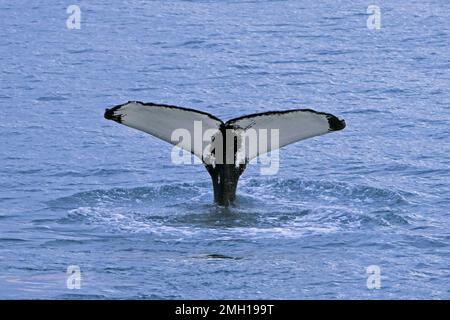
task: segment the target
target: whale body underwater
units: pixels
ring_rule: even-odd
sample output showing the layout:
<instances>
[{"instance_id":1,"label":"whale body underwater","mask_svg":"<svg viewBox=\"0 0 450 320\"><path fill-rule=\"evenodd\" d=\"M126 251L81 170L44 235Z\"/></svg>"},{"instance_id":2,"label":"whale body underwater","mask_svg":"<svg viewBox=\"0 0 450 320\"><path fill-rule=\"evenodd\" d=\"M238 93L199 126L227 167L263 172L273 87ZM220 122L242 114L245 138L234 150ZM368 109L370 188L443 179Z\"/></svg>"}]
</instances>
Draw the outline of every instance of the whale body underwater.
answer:
<instances>
[{"instance_id":1,"label":"whale body underwater","mask_svg":"<svg viewBox=\"0 0 450 320\"><path fill-rule=\"evenodd\" d=\"M224 122L213 115L202 111L170 105L129 101L129 102L106 109L104 114L105 118L147 133L193 154L201 160L211 177L214 191L214 200L218 205L228 206L235 200L238 181L249 162L259 156L290 144L313 137L344 129L346 125L345 121L329 113L319 112L309 109L296 109L281 111L273 111L246 115ZM246 143L253 133L270 131L277 130L277 135L268 139L265 143L263 148L245 147ZM174 133L177 129L187 133L189 138L179 139L174 139ZM199 134L202 139L194 138Z\"/></svg>"}]
</instances>

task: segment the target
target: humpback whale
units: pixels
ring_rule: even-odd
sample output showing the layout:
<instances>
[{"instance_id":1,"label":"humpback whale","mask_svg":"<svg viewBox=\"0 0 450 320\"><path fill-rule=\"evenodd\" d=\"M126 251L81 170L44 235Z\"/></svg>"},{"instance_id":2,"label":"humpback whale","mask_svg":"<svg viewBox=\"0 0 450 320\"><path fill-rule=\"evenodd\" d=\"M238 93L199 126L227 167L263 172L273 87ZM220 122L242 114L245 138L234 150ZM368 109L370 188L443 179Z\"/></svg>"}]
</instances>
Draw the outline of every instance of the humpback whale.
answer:
<instances>
[{"instance_id":1,"label":"humpback whale","mask_svg":"<svg viewBox=\"0 0 450 320\"><path fill-rule=\"evenodd\" d=\"M228 206L235 200L236 190L239 178L250 161L261 155L298 141L344 129L346 125L344 120L328 113L320 112L309 109L296 109L281 111L274 111L251 114L232 119L224 122L212 114L188 108L162 104L148 103L137 101L129 101L129 102L106 109L104 114L105 118L147 133L178 147L193 154L202 161L211 177L214 191L214 201L220 205ZM245 143L247 135L252 130L278 130L277 143L266 143L264 148L241 148ZM174 133L179 128L192 135L184 139L174 139Z\"/></svg>"}]
</instances>

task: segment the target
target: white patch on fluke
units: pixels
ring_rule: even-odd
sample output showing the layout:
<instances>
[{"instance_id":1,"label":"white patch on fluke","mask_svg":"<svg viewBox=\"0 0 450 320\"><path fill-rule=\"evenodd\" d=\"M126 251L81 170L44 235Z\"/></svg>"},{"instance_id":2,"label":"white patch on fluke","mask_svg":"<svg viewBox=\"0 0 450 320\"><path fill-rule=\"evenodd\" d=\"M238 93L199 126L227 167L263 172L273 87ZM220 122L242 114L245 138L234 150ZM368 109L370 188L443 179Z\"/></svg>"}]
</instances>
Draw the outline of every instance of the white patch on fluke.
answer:
<instances>
[{"instance_id":1,"label":"white patch on fluke","mask_svg":"<svg viewBox=\"0 0 450 320\"><path fill-rule=\"evenodd\" d=\"M292 143L345 128L345 122L328 113L323 113L308 109L301 109L260 113L240 117L224 122L211 114L186 108L135 101L131 101L125 104L108 109L105 114L106 118L150 134L195 155L206 164L214 166L221 163L231 164L247 164L253 159ZM177 163L185 163L186 155L177 158ZM226 159L222 157L224 148L226 148ZM233 141L236 136L236 151Z\"/></svg>"},{"instance_id":2,"label":"white patch on fluke","mask_svg":"<svg viewBox=\"0 0 450 320\"><path fill-rule=\"evenodd\" d=\"M179 147L184 150L191 152L201 159L203 151L210 144L212 133L216 132L221 125L221 121L207 114L187 109L163 105L145 104L135 101L110 109L114 113L110 116L117 118L115 120L125 125L150 134L154 136ZM191 140L182 139L173 141L174 131L176 136L177 130L185 130L190 133ZM200 142L194 140L194 131L200 130L200 136L207 135L205 140L210 142ZM195 124L201 122L201 129ZM197 144L198 148L193 147Z\"/></svg>"}]
</instances>

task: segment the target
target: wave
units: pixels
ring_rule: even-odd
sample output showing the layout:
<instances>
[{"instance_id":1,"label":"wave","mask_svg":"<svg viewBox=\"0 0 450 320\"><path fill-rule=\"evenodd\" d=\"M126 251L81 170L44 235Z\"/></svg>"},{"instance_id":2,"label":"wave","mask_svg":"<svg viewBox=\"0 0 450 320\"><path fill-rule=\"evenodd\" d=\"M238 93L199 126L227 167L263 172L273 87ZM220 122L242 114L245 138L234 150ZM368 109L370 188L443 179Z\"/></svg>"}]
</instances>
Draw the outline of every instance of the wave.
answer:
<instances>
[{"instance_id":1,"label":"wave","mask_svg":"<svg viewBox=\"0 0 450 320\"><path fill-rule=\"evenodd\" d=\"M268 180L258 179L251 179L244 182L243 187L247 191L266 189L271 192L260 192L263 196L268 194L271 198L283 199L289 201L303 199L308 200L312 198L321 199L327 202L342 201L352 200L354 202L364 202L369 203L376 202L379 204L394 204L407 203L406 197L410 194L409 193L401 191L362 185L357 185L346 182L329 180L312 180L290 179L272 179Z\"/></svg>"},{"instance_id":2,"label":"wave","mask_svg":"<svg viewBox=\"0 0 450 320\"><path fill-rule=\"evenodd\" d=\"M298 237L310 234L340 232L354 230L408 225L410 218L404 207L408 202L408 194L398 190L392 190L329 180L275 179L248 179L241 182L236 202L233 206L226 208L212 204L212 194L210 184L205 182L164 184L146 187L102 189L82 192L50 201L47 205L54 210L66 210L66 216L61 219L60 223L82 222L125 233L149 233L170 240L200 236L204 238L227 241L227 239L264 237Z\"/></svg>"},{"instance_id":3,"label":"wave","mask_svg":"<svg viewBox=\"0 0 450 320\"><path fill-rule=\"evenodd\" d=\"M180 184L159 185L150 187L138 187L129 189L125 188L100 189L82 192L69 196L60 198L47 202L49 208L71 208L79 206L98 206L117 205L122 206L128 204L134 204L154 202L169 202L176 203L176 202L195 198L202 189L206 187L201 184L193 184L184 183Z\"/></svg>"}]
</instances>

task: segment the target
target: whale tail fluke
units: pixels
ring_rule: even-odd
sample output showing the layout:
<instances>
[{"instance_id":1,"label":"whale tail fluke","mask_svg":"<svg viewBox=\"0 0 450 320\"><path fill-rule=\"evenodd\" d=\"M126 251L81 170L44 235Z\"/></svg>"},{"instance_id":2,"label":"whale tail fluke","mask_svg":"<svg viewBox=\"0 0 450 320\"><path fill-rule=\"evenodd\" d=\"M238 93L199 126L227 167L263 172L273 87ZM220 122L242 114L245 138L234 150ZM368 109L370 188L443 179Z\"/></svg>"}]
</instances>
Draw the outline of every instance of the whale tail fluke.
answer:
<instances>
[{"instance_id":1,"label":"whale tail fluke","mask_svg":"<svg viewBox=\"0 0 450 320\"><path fill-rule=\"evenodd\" d=\"M299 109L258 113L235 118L225 122L211 114L197 110L168 105L131 101L105 110L104 117L130 127L140 130L192 153L203 161L213 181L215 202L224 205L228 205L234 200L238 180L249 161L263 154L293 143L313 137L344 129L346 125L344 120L339 119L332 114L320 112L309 109ZM268 142L265 148L245 148L244 158L238 163L236 156L240 148L236 143L238 137L244 136L252 130L273 130L278 130L277 143ZM174 139L174 133L178 128L189 134L182 139ZM227 130L232 132L234 143L226 143L228 134ZM232 158L231 162L225 160Z\"/></svg>"}]
</instances>

